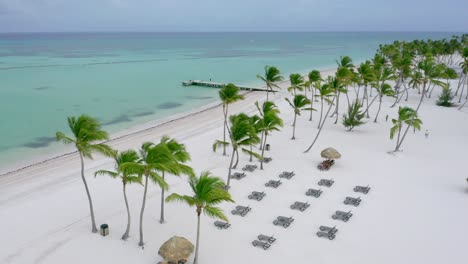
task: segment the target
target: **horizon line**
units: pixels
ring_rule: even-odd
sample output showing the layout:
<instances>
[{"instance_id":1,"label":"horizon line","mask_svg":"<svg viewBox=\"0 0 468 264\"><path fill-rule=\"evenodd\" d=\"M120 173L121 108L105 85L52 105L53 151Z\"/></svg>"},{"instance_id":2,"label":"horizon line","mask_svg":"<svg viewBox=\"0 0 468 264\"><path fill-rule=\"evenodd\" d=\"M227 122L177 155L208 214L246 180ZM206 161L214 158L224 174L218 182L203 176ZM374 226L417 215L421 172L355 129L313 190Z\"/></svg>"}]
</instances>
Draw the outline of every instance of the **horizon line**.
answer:
<instances>
[{"instance_id":1,"label":"horizon line","mask_svg":"<svg viewBox=\"0 0 468 264\"><path fill-rule=\"evenodd\" d=\"M70 33L453 33L464 34L468 33L468 31L444 31L438 30L434 31L426 30L383 30L380 31L376 30L355 30L343 31L339 30L321 31L121 31L117 30L101 31L100 30L94 31L89 31L83 30L85 31L10 31L0 32L0 34L42 34L46 33L50 34L53 33L57 34Z\"/></svg>"}]
</instances>

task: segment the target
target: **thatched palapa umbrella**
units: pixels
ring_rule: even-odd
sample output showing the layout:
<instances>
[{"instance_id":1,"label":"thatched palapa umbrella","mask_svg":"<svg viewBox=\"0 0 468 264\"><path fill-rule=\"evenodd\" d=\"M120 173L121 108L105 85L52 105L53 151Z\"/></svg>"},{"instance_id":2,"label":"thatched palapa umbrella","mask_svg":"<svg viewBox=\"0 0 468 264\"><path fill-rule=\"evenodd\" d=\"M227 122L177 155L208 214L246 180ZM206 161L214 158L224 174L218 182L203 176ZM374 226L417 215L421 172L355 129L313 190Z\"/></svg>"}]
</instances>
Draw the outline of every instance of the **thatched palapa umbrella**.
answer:
<instances>
[{"instance_id":1,"label":"thatched palapa umbrella","mask_svg":"<svg viewBox=\"0 0 468 264\"><path fill-rule=\"evenodd\" d=\"M341 158L341 154L335 149L330 147L325 149L321 152L321 157L328 159L333 160Z\"/></svg>"},{"instance_id":2,"label":"thatched palapa umbrella","mask_svg":"<svg viewBox=\"0 0 468 264\"><path fill-rule=\"evenodd\" d=\"M158 254L164 258L164 260L170 263L177 263L182 260L187 260L194 250L194 245L190 241L183 237L173 236L160 247Z\"/></svg>"}]
</instances>

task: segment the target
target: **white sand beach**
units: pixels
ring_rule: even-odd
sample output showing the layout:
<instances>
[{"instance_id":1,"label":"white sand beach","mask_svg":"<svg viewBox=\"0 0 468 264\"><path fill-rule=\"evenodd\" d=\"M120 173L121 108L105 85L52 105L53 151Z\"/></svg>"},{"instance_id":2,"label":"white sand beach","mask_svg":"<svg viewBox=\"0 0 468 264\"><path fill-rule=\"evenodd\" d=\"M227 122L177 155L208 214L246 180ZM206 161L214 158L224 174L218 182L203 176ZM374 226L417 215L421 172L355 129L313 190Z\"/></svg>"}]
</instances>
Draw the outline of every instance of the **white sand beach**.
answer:
<instances>
[{"instance_id":1,"label":"white sand beach","mask_svg":"<svg viewBox=\"0 0 468 264\"><path fill-rule=\"evenodd\" d=\"M410 132L400 153L389 154L395 143L389 139L390 120L397 115L397 107L391 109L392 99L384 98L379 122L368 119L366 124L348 133L341 123L341 116L346 107L346 99L341 100L339 124L333 125L334 118L327 121L318 142L309 153L303 153L317 132L318 113L314 112L314 122L308 122L308 112L298 118L296 140L291 140L293 112L284 99L289 93L284 89L272 97L280 108L285 124L284 130L271 135L271 150L265 155L274 159L261 170L256 170L240 181L233 180L231 191L235 204L221 204L231 223L230 229L220 230L213 225L214 220L202 216L200 255L199 262L204 264L265 263L310 263L415 264L466 263L466 248L468 244L468 190L465 148L468 144L468 106L461 110L436 106L434 102L437 94L424 102L420 110L423 127L418 133ZM166 205L166 223L159 224L160 200L161 190L152 184L149 189L144 226L146 244L144 250L138 247L138 218L143 192L143 186L133 185L127 187L132 214L131 235L127 242L120 239L125 228L126 214L120 181L103 176L93 177L97 169L113 169L113 160L98 156L93 160L85 160L87 178L94 201L97 224L107 223L110 227L110 236L104 237L90 232L89 210L80 176L79 158L75 153L47 161L0 177L0 215L2 231L0 238L0 263L23 264L37 263L58 264L106 263L119 264L135 263L148 264L162 261L157 251L163 242L175 235L183 236L194 242L196 237L196 217L194 209L181 204L171 203ZM163 135L170 135L186 145L192 157L190 164L198 173L207 170L226 180L229 158L213 152L211 147L214 140L221 138L223 120L221 106L209 106L206 110L151 128L149 124L137 129L114 135L110 145L118 150L137 149L145 141L159 141ZM327 147L334 147L343 155L329 171L321 172L315 167L321 162L320 151ZM230 114L241 112L255 113L254 101L266 99L264 93L252 92L242 101L232 105ZM335 182L331 188L322 187L323 193L319 199L305 196L307 188L319 188L317 182L323 178L333 178ZM170 192L187 193L189 188L185 177L168 177ZM295 176L275 189L265 187L264 182L277 178L282 171L295 171ZM278 238L267 251L250 244L260 233ZM320 225L336 226L339 230L334 241L317 237L316 233ZM353 217L346 223L330 219L335 210L352 211ZM279 215L295 217L289 228L274 226L271 222ZM246 217L234 216L230 212L237 204L253 207ZM342 204L345 196L362 197L362 203L358 208ZM294 201L309 202L311 206L303 212L288 208ZM253 191L265 191L268 195L260 202L250 200L246 197ZM352 191L355 185L370 185L372 189L368 195L360 195ZM409 101L400 104L414 107L420 98L415 91L411 91ZM247 155L242 155L238 169L249 163ZM378 105L374 104L370 112L375 113ZM424 130L429 130L429 137L425 137ZM350 97L355 94L350 88Z\"/></svg>"}]
</instances>

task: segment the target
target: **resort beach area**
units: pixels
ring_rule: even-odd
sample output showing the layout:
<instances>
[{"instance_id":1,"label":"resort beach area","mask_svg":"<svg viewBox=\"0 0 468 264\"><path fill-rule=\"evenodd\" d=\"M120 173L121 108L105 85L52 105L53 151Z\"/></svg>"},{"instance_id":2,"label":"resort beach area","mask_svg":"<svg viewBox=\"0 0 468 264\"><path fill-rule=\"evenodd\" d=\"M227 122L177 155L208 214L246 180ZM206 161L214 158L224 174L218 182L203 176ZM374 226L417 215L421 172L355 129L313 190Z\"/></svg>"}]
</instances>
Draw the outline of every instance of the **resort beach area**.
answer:
<instances>
[{"instance_id":1,"label":"resort beach area","mask_svg":"<svg viewBox=\"0 0 468 264\"><path fill-rule=\"evenodd\" d=\"M365 119L366 125L348 132L341 123L333 124L335 117L329 117L317 142L308 153L304 152L316 136L319 112L313 112L313 121L309 121L309 112L305 111L296 119L296 140L291 140L294 113L287 101L289 82L283 81L279 91L269 95L281 112L285 127L280 131L272 133L265 156L273 159L262 169L247 172L245 179L231 181L230 193L235 202L220 204L229 219L230 228L221 230L214 225L214 219L202 217L199 263L209 264L260 263L357 263L374 264L412 263L437 264L442 263L465 264L468 241L468 193L465 150L468 142L468 109L444 108L434 104L440 91L436 89L432 98L427 98L419 111L423 124L421 131L410 131L400 153L390 153L395 147L395 141L388 138L393 118L397 118L398 106L391 107L395 99L384 97L378 122L373 122L373 118ZM101 263L156 263L163 260L158 254L159 247L172 236L183 236L194 242L196 238L196 210L181 203L166 203L165 223L159 223L161 189L153 184L149 186L144 219L145 237L144 249L138 246L138 219L143 187L137 184L129 185L127 191L132 217L130 238L126 241L120 239L126 224L126 211L123 204L121 181L102 176L93 177L96 170L113 170L113 160L99 155L85 162L85 173L93 199L97 225L109 224L109 236L101 236L89 232L89 210L80 176L80 159L77 153L71 153L0 176L0 216L3 233L0 239L0 263L10 264ZM197 174L207 170L224 180L227 178L230 156L222 156L222 151L213 152L212 144L223 135L223 107L217 102L194 111L132 128L112 134L108 145L117 150L138 149L143 142L157 142L166 134L185 144L192 158L188 165L192 166ZM247 92L244 100L230 104L230 114L244 113L257 114L255 102L263 102L267 97L265 92ZM321 171L316 168L323 159L319 153L328 146L339 150L342 156L329 171ZM170 187L167 193L188 193L190 189L185 176L171 177L165 178ZM276 240L267 251L251 245L259 234L274 236ZM334 240L316 237L320 226L336 227L338 231ZM278 188L265 187L265 183L271 180L281 180L278 176L284 171L294 171L294 177L282 180ZM346 223L331 219L336 210L352 212L353 216ZM294 221L287 229L272 224L278 216L292 217ZM248 206L252 209L245 217L230 214L237 205ZM405 105L415 108L418 104L420 96L412 89ZM240 172L245 165L259 163L249 161L249 155L241 154L238 168L232 172ZM343 203L346 197L360 197L361 203L357 208ZM247 198L252 191L265 192L266 196L260 202ZM309 207L303 211L289 208L296 201L308 203ZM353 190L356 185L371 186L368 194L357 193ZM323 190L319 198L305 195L310 188ZM333 179L332 187L318 186L320 179ZM346 108L346 99L342 95L340 119ZM322 78L334 74L336 69L322 71ZM377 112L378 103L370 108L371 113ZM354 98L354 91L350 90L349 97ZM320 103L314 101L314 108L318 108ZM453 79L452 88L457 85Z\"/></svg>"}]
</instances>

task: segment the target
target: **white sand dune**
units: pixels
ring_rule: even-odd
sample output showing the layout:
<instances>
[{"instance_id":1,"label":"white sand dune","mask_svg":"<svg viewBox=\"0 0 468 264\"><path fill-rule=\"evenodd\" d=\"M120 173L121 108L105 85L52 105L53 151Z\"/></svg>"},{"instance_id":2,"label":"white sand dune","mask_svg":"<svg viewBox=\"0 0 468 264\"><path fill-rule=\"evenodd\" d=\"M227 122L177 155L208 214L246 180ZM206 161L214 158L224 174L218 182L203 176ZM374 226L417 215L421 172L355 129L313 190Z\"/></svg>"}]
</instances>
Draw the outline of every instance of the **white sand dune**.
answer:
<instances>
[{"instance_id":1,"label":"white sand dune","mask_svg":"<svg viewBox=\"0 0 468 264\"><path fill-rule=\"evenodd\" d=\"M466 248L468 244L468 191L466 161L466 148L468 144L468 107L461 111L436 106L432 97L421 106L420 115L423 122L423 132L410 133L403 145L404 152L393 155L386 153L394 148L394 142L389 139L390 120L385 122L386 113L391 118L396 116L397 108L390 108L390 99L383 102L379 124L371 120L353 132L346 132L341 124L333 125L333 119L328 120L321 137L309 154L302 153L315 137L318 113L314 113L314 122L308 122L308 112L298 119L296 141L291 140L292 111L284 100L286 91L274 95L285 122L285 129L270 136L272 149L266 154L274 159L263 171L257 170L240 181L233 180L231 191L237 205L250 205L253 209L245 218L229 214L235 204L222 204L232 223L231 229L219 230L214 227L212 219L203 216L201 230L200 263L206 264L217 263L356 263L382 264L407 263L466 263ZM144 225L146 246L144 250L138 247L138 220L143 187L135 185L128 189L133 219L130 239L125 242L120 239L127 222L120 181L101 176L97 178L92 177L96 169L113 168L112 160L100 157L86 163L86 174L94 200L97 222L110 224L110 236L104 237L91 233L88 204L79 174L79 159L74 153L0 177L0 215L2 231L0 238L0 263L45 263L49 264L74 263L155 263L160 260L157 252L162 243L173 235L181 235L195 241L196 231L195 210L181 204L166 204L166 224L159 224L160 189L150 186ZM211 143L222 135L222 113L219 106L194 115L112 141L111 145L120 150L139 147L143 141L158 141L162 135L169 135L185 143L192 156L191 164L197 171L208 170L225 179L230 158L211 152ZM320 172L315 168L321 160L319 150L330 146L335 147L344 155L329 172ZM345 196L360 196L352 191L354 185L368 185L373 188L368 195L361 195L363 202L356 208L343 205ZM253 103L266 97L263 93L250 93L244 101L233 105L231 114L242 111L254 113ZM330 188L322 188L324 194L318 199L305 196L306 189L318 187L316 183L320 178L334 178L335 184ZM267 180L278 179L278 174L285 170L294 170L297 175L276 189L265 188L264 184ZM277 240L267 251L253 247L251 243L259 233L276 236ZM339 230L334 241L315 236L320 225L336 225ZM186 178L167 177L171 187L169 192L188 193ZM353 210L354 215L348 223L331 220L334 210ZM288 229L272 225L272 221L279 215L292 216L296 219ZM253 190L266 191L267 195L261 202L247 200L247 195ZM288 206L295 201L307 201L312 205L304 212L292 210ZM415 106L419 96L413 92L405 105ZM241 155L240 168L248 163L248 157ZM425 139L424 132L427 128L431 136ZM344 98L340 112L345 110L346 102ZM370 114L376 112L376 104Z\"/></svg>"}]
</instances>

